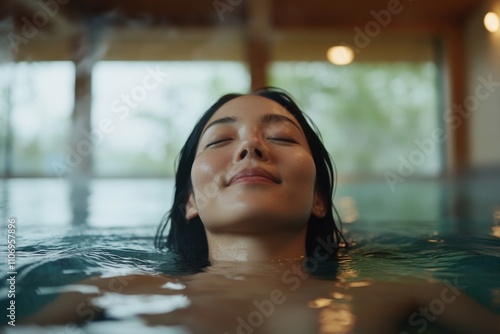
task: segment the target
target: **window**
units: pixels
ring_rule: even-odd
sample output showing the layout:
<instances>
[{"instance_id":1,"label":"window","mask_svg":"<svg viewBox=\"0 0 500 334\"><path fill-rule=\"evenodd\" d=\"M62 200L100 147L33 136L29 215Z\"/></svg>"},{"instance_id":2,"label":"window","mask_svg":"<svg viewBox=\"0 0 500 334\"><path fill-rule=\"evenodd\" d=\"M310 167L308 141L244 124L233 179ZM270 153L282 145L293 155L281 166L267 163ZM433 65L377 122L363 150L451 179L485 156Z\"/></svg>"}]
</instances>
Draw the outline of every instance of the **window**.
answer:
<instances>
[{"instance_id":1,"label":"window","mask_svg":"<svg viewBox=\"0 0 500 334\"><path fill-rule=\"evenodd\" d=\"M63 160L67 143L67 137L71 124L71 114L74 102L74 66L72 62L64 61L54 62L24 62L7 64L5 80L9 80L3 93L2 110L10 110L10 123L12 130L12 176L40 176L53 175L51 163L57 160ZM2 147L5 147L6 137L2 135ZM6 117L1 121L6 123L8 118ZM2 124L2 129L6 128L7 124Z\"/></svg>"},{"instance_id":2,"label":"window","mask_svg":"<svg viewBox=\"0 0 500 334\"><path fill-rule=\"evenodd\" d=\"M271 84L287 89L297 100L318 126L323 136L325 143L335 162L340 176L382 174L387 171L396 172L401 164L413 158L409 154L421 149L422 142L432 137L432 131L439 127L438 120L438 112L437 69L433 62L404 62L386 63L382 62L356 63L346 66L335 66L329 63L320 61L304 62L273 62L270 70ZM415 175L437 176L442 168L440 148L438 144L424 153L422 162L415 166Z\"/></svg>"},{"instance_id":3,"label":"window","mask_svg":"<svg viewBox=\"0 0 500 334\"><path fill-rule=\"evenodd\" d=\"M94 172L98 176L172 176L174 172L174 163L181 148L199 117L215 99L228 92L244 92L248 90L248 75L244 64L236 62L129 62L102 61L95 65L93 74L92 101L92 127L96 130L102 119L106 118L110 120L108 132L95 140Z\"/></svg>"}]
</instances>

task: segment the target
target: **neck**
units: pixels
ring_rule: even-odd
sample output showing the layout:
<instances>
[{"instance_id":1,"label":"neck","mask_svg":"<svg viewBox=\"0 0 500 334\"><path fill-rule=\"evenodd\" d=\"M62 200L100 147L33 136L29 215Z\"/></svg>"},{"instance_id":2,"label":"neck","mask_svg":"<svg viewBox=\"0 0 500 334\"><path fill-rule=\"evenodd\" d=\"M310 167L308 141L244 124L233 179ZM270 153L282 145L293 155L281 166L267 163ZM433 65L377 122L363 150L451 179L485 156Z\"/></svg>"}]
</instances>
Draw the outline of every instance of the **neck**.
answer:
<instances>
[{"instance_id":1,"label":"neck","mask_svg":"<svg viewBox=\"0 0 500 334\"><path fill-rule=\"evenodd\" d=\"M224 233L212 233L207 230L206 232L209 250L209 257L211 261L234 261L238 262L247 261L262 261L297 260L306 256L305 245L306 228L300 231L258 234Z\"/></svg>"}]
</instances>

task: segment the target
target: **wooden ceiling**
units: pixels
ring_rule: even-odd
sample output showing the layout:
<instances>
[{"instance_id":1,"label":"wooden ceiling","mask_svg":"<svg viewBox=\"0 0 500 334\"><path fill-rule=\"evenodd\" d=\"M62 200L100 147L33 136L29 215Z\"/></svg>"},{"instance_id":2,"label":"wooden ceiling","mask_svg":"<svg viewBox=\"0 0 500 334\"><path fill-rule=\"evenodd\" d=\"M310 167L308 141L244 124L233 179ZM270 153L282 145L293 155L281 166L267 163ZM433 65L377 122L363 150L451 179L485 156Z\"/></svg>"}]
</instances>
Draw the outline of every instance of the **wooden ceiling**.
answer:
<instances>
[{"instance_id":1,"label":"wooden ceiling","mask_svg":"<svg viewBox=\"0 0 500 334\"><path fill-rule=\"evenodd\" d=\"M197 0L89 0L56 0L62 3L57 12L72 21L105 17L111 25L120 25L132 22L141 22L157 26L188 27L237 26L245 23L248 16L248 1L265 1L270 9L271 25L274 29L290 28L297 29L320 28L346 28L365 24L374 19L373 13L385 10L391 5L398 9L399 13L391 16L391 27L438 25L461 22L474 10L487 6L489 0L325 0ZM0 7L0 18L13 17L17 27L22 24L21 19L24 16L29 18L41 8L38 0L2 0Z\"/></svg>"},{"instance_id":2,"label":"wooden ceiling","mask_svg":"<svg viewBox=\"0 0 500 334\"><path fill-rule=\"evenodd\" d=\"M472 11L487 3L487 1L477 0L356 0L347 1L343 0L290 1L283 0L273 0L273 6L274 20L278 26L303 25L313 26L318 25L356 25L365 23L374 19L372 12L379 12L386 9L390 6L394 6L399 13L392 16L392 22L402 24L420 24L444 22L460 22Z\"/></svg>"}]
</instances>

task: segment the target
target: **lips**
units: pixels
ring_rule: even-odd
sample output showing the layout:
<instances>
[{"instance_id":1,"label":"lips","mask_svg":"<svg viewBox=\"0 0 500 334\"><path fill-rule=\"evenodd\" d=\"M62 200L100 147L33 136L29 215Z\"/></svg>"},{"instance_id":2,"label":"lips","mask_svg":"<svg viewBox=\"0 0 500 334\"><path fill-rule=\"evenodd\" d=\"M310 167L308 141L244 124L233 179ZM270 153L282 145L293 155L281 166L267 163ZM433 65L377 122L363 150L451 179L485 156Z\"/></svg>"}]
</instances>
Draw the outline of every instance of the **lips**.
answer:
<instances>
[{"instance_id":1,"label":"lips","mask_svg":"<svg viewBox=\"0 0 500 334\"><path fill-rule=\"evenodd\" d=\"M280 179L269 172L261 168L251 168L249 169L245 169L235 174L229 181L229 185L240 183L260 183L264 182L277 183L281 183Z\"/></svg>"}]
</instances>

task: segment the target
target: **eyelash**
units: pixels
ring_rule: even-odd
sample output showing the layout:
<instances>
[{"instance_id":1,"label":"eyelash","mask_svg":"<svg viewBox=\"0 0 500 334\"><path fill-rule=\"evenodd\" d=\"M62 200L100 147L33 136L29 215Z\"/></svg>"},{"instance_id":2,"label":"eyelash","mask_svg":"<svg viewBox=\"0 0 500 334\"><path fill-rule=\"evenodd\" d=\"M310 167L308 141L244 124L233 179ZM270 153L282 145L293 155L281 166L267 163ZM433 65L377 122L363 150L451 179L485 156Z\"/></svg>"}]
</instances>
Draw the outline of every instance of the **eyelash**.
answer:
<instances>
[{"instance_id":1,"label":"eyelash","mask_svg":"<svg viewBox=\"0 0 500 334\"><path fill-rule=\"evenodd\" d=\"M225 138L223 139L217 140L209 143L204 147L208 148L224 142L232 140L232 138Z\"/></svg>"},{"instance_id":2,"label":"eyelash","mask_svg":"<svg viewBox=\"0 0 500 334\"><path fill-rule=\"evenodd\" d=\"M298 143L294 140L289 138L275 137L271 137L267 139L278 141L289 143Z\"/></svg>"},{"instance_id":3,"label":"eyelash","mask_svg":"<svg viewBox=\"0 0 500 334\"><path fill-rule=\"evenodd\" d=\"M289 138L277 137L270 137L267 139L271 140L288 143L298 143L294 140ZM224 142L232 140L232 138L225 138L223 139L217 140L209 143L204 147L208 148Z\"/></svg>"}]
</instances>

